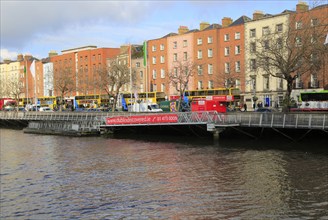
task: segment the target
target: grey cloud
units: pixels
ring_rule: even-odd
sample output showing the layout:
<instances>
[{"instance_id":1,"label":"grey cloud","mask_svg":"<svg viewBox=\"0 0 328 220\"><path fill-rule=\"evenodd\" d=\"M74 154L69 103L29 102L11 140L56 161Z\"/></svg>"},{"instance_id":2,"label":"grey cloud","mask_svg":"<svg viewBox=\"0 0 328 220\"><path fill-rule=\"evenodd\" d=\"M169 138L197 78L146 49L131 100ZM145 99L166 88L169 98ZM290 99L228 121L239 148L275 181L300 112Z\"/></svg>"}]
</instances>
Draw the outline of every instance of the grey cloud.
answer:
<instances>
[{"instance_id":1,"label":"grey cloud","mask_svg":"<svg viewBox=\"0 0 328 220\"><path fill-rule=\"evenodd\" d=\"M117 25L132 24L145 18L145 17L152 7L156 7L153 2L133 1L9 1L1 1L1 46L9 48L22 48L30 40L43 33L54 33L70 26L79 25L90 25L100 23L105 23L112 24L117 23Z\"/></svg>"}]
</instances>

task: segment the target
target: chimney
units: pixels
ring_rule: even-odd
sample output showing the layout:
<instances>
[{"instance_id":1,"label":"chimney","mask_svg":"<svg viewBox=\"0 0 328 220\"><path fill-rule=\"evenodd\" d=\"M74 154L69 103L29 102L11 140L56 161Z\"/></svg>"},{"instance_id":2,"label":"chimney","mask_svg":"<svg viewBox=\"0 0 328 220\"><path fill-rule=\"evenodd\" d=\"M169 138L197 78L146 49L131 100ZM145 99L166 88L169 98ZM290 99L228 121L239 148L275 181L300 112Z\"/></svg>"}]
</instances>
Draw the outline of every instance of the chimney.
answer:
<instances>
[{"instance_id":1,"label":"chimney","mask_svg":"<svg viewBox=\"0 0 328 220\"><path fill-rule=\"evenodd\" d=\"M11 60L9 59L5 59L2 61L6 64L12 63L11 62Z\"/></svg>"},{"instance_id":2,"label":"chimney","mask_svg":"<svg viewBox=\"0 0 328 220\"><path fill-rule=\"evenodd\" d=\"M24 60L27 61L31 60L32 59L32 55L27 54L24 56Z\"/></svg>"},{"instance_id":3,"label":"chimney","mask_svg":"<svg viewBox=\"0 0 328 220\"><path fill-rule=\"evenodd\" d=\"M24 60L23 54L18 54L17 57L17 61L19 61L19 62Z\"/></svg>"},{"instance_id":4,"label":"chimney","mask_svg":"<svg viewBox=\"0 0 328 220\"><path fill-rule=\"evenodd\" d=\"M200 25L200 31L204 30L205 29L211 25L207 22L201 22Z\"/></svg>"},{"instance_id":5,"label":"chimney","mask_svg":"<svg viewBox=\"0 0 328 220\"><path fill-rule=\"evenodd\" d=\"M233 20L229 17L224 17L222 20L222 25L223 29L225 27L227 27L232 24Z\"/></svg>"},{"instance_id":6,"label":"chimney","mask_svg":"<svg viewBox=\"0 0 328 220\"><path fill-rule=\"evenodd\" d=\"M49 57L57 56L58 54L55 50L51 50L48 54Z\"/></svg>"},{"instance_id":7,"label":"chimney","mask_svg":"<svg viewBox=\"0 0 328 220\"><path fill-rule=\"evenodd\" d=\"M186 26L180 26L178 30L178 34L181 35L179 34L184 34L189 31L188 27Z\"/></svg>"},{"instance_id":8,"label":"chimney","mask_svg":"<svg viewBox=\"0 0 328 220\"><path fill-rule=\"evenodd\" d=\"M262 18L264 15L265 14L261 11L255 11L253 14L253 20L257 20Z\"/></svg>"},{"instance_id":9,"label":"chimney","mask_svg":"<svg viewBox=\"0 0 328 220\"><path fill-rule=\"evenodd\" d=\"M297 13L304 12L308 11L309 7L306 2L299 1L299 2L296 6L296 11Z\"/></svg>"}]
</instances>

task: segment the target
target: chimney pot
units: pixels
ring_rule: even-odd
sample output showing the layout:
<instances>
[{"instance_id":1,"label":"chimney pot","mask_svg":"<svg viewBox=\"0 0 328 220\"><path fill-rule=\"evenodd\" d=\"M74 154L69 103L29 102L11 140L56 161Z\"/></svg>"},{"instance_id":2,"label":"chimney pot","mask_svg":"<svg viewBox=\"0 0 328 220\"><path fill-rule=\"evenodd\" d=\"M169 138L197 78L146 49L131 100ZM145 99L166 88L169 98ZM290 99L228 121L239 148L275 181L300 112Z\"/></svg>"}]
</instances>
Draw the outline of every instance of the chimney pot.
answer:
<instances>
[{"instance_id":1,"label":"chimney pot","mask_svg":"<svg viewBox=\"0 0 328 220\"><path fill-rule=\"evenodd\" d=\"M255 11L253 14L253 20L257 20L262 18L264 15L263 11Z\"/></svg>"}]
</instances>

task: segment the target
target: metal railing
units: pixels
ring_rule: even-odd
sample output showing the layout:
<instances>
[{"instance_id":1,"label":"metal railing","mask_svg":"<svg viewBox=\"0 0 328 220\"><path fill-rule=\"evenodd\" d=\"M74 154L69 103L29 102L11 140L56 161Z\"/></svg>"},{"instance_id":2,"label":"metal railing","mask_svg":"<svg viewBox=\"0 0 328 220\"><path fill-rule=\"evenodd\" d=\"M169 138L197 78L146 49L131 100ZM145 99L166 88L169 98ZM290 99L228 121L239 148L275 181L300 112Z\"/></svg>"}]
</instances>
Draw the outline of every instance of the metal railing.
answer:
<instances>
[{"instance_id":1,"label":"metal railing","mask_svg":"<svg viewBox=\"0 0 328 220\"><path fill-rule=\"evenodd\" d=\"M263 113L251 112L246 112L226 113L226 114L214 112L178 112L176 113L164 113L167 114L173 114L178 116L178 121L173 123L158 123L158 125L163 125L168 124L172 125L197 124L214 124L218 126L225 126L234 125L244 127L261 127L284 128L309 129L315 129L328 130L328 113L271 113L267 112ZM99 126L123 126L121 125L106 125L106 118L117 117L117 116L124 117L129 117L135 115L147 115L162 114L160 113L141 113L119 112L82 112L21 112L0 112L0 120L16 120L39 121L87 121L95 124L99 124ZM124 126L141 125L148 125L139 123L140 124L130 124Z\"/></svg>"}]
</instances>

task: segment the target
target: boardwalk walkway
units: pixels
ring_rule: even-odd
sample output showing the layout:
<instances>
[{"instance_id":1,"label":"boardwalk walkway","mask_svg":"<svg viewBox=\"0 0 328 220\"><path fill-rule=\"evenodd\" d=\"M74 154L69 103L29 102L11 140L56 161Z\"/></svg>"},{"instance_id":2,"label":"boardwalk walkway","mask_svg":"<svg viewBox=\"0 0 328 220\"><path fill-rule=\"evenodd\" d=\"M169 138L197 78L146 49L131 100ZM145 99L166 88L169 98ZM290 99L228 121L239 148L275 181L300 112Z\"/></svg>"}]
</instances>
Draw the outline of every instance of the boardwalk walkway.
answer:
<instances>
[{"instance_id":1,"label":"boardwalk walkway","mask_svg":"<svg viewBox=\"0 0 328 220\"><path fill-rule=\"evenodd\" d=\"M32 122L42 122L44 125L54 123L67 123L75 126L75 129L94 129L98 130L106 128L128 126L136 126L191 125L207 125L210 127L243 127L282 128L305 129L316 129L328 131L328 113L266 113L246 112L228 113L224 114L215 112L189 112L167 113L138 113L116 112L112 113L98 112L55 112L51 113L47 112L0 112L0 120L2 125L11 122L19 121Z\"/></svg>"}]
</instances>

